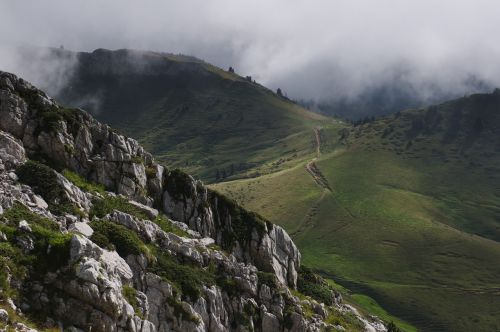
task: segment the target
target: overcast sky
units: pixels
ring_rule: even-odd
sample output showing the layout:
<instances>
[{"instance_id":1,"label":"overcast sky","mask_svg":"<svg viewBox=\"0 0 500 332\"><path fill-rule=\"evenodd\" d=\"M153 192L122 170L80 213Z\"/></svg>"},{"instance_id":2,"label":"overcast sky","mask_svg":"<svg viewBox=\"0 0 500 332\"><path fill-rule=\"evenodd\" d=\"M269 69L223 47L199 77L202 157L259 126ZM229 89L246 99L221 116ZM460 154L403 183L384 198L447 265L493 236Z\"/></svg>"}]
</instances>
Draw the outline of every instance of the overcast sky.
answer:
<instances>
[{"instance_id":1,"label":"overcast sky","mask_svg":"<svg viewBox=\"0 0 500 332\"><path fill-rule=\"evenodd\" d=\"M356 95L368 87L399 76L417 86L426 82L432 82L445 89L463 89L463 80L471 75L500 86L500 1L494 0L309 0L181 0L177 1L87 0L35 0L31 1L2 0L0 4L0 41L3 45L26 44L41 46L55 46L64 45L67 50L90 51L97 48L136 48L194 55L224 68L230 65L243 75L251 75L260 82L273 88L281 87L293 98L326 98L337 95ZM8 69L13 60L0 52L0 68Z\"/></svg>"}]
</instances>

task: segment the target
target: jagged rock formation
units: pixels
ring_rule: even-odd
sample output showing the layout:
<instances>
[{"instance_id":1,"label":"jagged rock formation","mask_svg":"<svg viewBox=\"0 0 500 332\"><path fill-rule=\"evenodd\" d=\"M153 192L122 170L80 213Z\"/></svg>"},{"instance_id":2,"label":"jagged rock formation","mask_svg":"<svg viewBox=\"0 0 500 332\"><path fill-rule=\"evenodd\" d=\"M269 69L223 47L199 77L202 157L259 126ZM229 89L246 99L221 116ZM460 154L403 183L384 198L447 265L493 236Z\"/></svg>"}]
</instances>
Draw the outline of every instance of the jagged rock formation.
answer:
<instances>
[{"instance_id":1,"label":"jagged rock formation","mask_svg":"<svg viewBox=\"0 0 500 332\"><path fill-rule=\"evenodd\" d=\"M41 91L11 74L0 72L0 247L3 289L0 297L12 312L0 313L0 324L10 324L18 330L29 329L24 324L14 322L24 313L44 326L97 331L314 331L352 327L385 331L384 324L358 320L348 307L341 304L340 296L322 284L303 277L301 282L322 290L320 297L328 306L297 292L300 254L293 242L283 229L242 208L184 173L161 166L135 140L120 135L82 111L62 108Z\"/></svg>"}]
</instances>

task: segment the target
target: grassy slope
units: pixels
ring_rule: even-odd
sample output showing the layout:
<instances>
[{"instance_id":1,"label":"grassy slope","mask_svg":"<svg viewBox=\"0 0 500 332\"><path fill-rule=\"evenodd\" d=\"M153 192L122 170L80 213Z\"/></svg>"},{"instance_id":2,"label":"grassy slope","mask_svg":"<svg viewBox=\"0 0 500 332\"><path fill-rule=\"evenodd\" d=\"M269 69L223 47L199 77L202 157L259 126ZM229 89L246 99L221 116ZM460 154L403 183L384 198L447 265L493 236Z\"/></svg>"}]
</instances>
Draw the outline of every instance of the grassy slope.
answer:
<instances>
[{"instance_id":1,"label":"grassy slope","mask_svg":"<svg viewBox=\"0 0 500 332\"><path fill-rule=\"evenodd\" d=\"M331 121L320 115L307 111L258 84L250 82L236 74L225 71L194 58L147 52L121 50L117 51L98 50L91 53L79 53L79 68L67 88L60 93L59 98L63 103L94 110L98 119L108 123L122 132L137 139L162 162L172 167L179 167L196 176L214 182L217 171L227 179L254 176L289 167L312 153L313 143L310 139L310 132L318 123Z\"/></svg>"},{"instance_id":2,"label":"grassy slope","mask_svg":"<svg viewBox=\"0 0 500 332\"><path fill-rule=\"evenodd\" d=\"M389 118L351 130L345 147L339 147L338 138L342 125L310 113L285 100L281 99L265 88L195 59L150 53L109 52L101 50L95 54L82 55L82 71L60 98L72 105L97 97L104 111L98 117L138 139L162 161L184 169L207 180L213 180L217 169L233 174L225 180L255 176L214 186L236 198L246 206L283 225L291 232L302 250L305 262L335 278L356 292L369 294L390 312L426 329L463 331L495 329L498 319L491 315L500 308L491 302L498 293L498 243L484 238L498 240L499 218L496 135L484 135L490 142L470 131L462 130L461 125L474 123L475 119L467 116L467 108L481 104L480 111L497 107L473 98L460 105L460 116L446 115L444 121L429 111L421 120L419 112L404 112L399 118ZM303 167L314 155L314 127L322 126L322 156L317 164L333 188L333 193L318 187ZM367 299L352 296L367 307L374 307ZM489 132L488 123L496 123L492 117L485 117L483 125ZM438 113L457 106L453 104L442 106ZM456 137L453 132L464 133L463 137Z\"/></svg>"},{"instance_id":3,"label":"grassy slope","mask_svg":"<svg viewBox=\"0 0 500 332\"><path fill-rule=\"evenodd\" d=\"M412 323L423 330L444 331L490 331L499 329L500 259L499 227L500 197L498 170L498 131L495 104L473 99L443 105L437 110L443 117L437 122L431 114L412 111L351 130L346 147L340 148L327 144L336 141L337 130L325 130L323 154L317 165L334 190L322 196L324 191L316 186L303 167L257 179L224 183L215 187L241 201L244 205L285 226L292 234L303 254L305 263L322 271L354 292L369 295L391 313ZM485 126L477 136L472 130L478 113L483 120ZM367 307L372 306L366 298L355 295L352 299ZM276 211L266 205L274 199L282 209ZM460 134L449 139L451 126ZM425 120L423 126L415 124L422 115ZM460 121L456 120L456 109L461 109ZM387 127L393 128L384 134ZM290 194L283 193L286 187Z\"/></svg>"}]
</instances>

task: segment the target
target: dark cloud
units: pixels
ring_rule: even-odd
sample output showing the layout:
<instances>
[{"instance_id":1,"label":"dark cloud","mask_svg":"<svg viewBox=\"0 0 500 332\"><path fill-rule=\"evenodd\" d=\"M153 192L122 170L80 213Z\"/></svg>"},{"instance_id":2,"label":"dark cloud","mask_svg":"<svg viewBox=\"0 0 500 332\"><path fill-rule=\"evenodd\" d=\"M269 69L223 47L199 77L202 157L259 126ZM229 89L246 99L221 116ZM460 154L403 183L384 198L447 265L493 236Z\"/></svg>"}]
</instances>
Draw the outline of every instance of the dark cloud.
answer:
<instances>
[{"instance_id":1,"label":"dark cloud","mask_svg":"<svg viewBox=\"0 0 500 332\"><path fill-rule=\"evenodd\" d=\"M68 49L88 51L98 48L125 48L144 49L194 55L225 68L231 65L242 75L251 75L260 82L273 88L280 87L294 98L320 99L355 98L368 89L393 81L410 86L425 99L437 92L470 93L471 79L500 86L500 45L498 41L500 2L493 0L399 0L335 0L259 0L245 1L223 0L143 1L123 0L27 1L7 0L0 2L0 40L2 46L23 44L57 47L62 44ZM17 71L36 81L52 68L26 70L8 51L0 51L0 68ZM62 84L64 76L60 70L53 84ZM62 68L67 68L71 63L69 58Z\"/></svg>"}]
</instances>

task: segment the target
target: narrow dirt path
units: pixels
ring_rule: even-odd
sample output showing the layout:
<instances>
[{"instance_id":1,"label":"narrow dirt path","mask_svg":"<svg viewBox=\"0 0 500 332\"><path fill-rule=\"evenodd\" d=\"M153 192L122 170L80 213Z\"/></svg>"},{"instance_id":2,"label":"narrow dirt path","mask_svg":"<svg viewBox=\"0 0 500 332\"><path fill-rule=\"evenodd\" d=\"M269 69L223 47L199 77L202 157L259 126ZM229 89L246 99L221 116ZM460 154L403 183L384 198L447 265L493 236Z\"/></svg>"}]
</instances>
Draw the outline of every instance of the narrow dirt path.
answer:
<instances>
[{"instance_id":1,"label":"narrow dirt path","mask_svg":"<svg viewBox=\"0 0 500 332\"><path fill-rule=\"evenodd\" d=\"M321 202L325 197L329 193L331 193L331 189L329 185L327 180L316 165L316 161L320 158L321 154L321 141L320 132L321 128L318 127L314 128L315 146L316 153L315 157L308 162L305 166L306 169L318 186L324 189L320 197L310 208L304 218L301 224L297 230L291 234L293 236L304 231L307 228L314 226L313 219L317 213L317 211Z\"/></svg>"},{"instance_id":2,"label":"narrow dirt path","mask_svg":"<svg viewBox=\"0 0 500 332\"><path fill-rule=\"evenodd\" d=\"M321 144L320 127L316 127L314 130L316 153L315 157L308 162L305 166L307 171L315 181L317 185L321 187L323 191L320 197L311 207L308 211L299 227L295 232L291 233L292 237L304 231L305 229L310 228L315 226L314 222L314 218L318 211L320 204L326 196L328 194L333 194L333 191L328 181L317 166L316 162L321 156ZM347 213L350 218L354 218L353 214L347 209L343 207ZM345 223L339 228L343 228L349 225L349 223ZM335 201L337 199L334 197Z\"/></svg>"},{"instance_id":3,"label":"narrow dirt path","mask_svg":"<svg viewBox=\"0 0 500 332\"><path fill-rule=\"evenodd\" d=\"M316 162L321 155L321 143L320 132L321 128L317 127L314 130L315 138L316 152L316 156L310 161L306 164L305 168L311 175L317 184L321 187L330 191L331 189L327 180L316 165L315 161Z\"/></svg>"}]
</instances>

